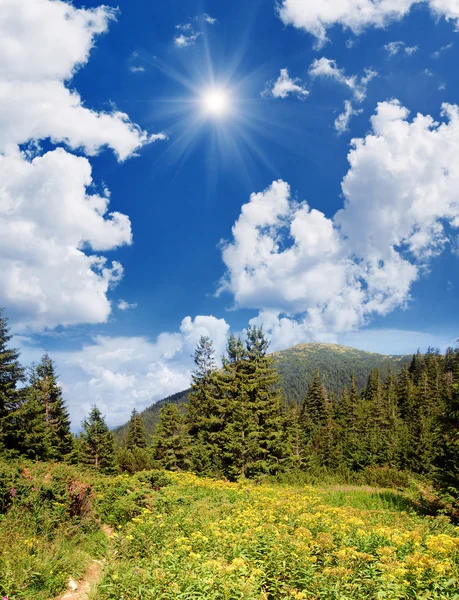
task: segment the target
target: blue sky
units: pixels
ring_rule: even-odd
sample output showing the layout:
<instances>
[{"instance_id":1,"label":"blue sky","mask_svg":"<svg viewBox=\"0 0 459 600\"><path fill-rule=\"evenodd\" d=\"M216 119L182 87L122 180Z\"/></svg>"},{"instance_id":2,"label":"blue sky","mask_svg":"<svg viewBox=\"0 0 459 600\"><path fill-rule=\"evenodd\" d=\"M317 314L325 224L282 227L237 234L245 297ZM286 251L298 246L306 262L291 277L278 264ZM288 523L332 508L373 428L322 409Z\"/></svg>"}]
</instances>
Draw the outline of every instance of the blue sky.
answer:
<instances>
[{"instance_id":1,"label":"blue sky","mask_svg":"<svg viewBox=\"0 0 459 600\"><path fill-rule=\"evenodd\" d=\"M263 323L275 350L306 341L338 342L381 353L407 353L433 345L444 348L458 336L459 170L456 159L459 148L459 82L457 78L459 5L456 0L402 1L395 11L389 2L322 0L203 2L124 0L103 7L97 1L0 0L4 17L0 22L0 173L3 183L0 201L0 305L5 306L25 362L37 359L45 348L54 356L75 425L96 402L112 426L123 422L134 407L142 409L158 399L188 386L192 350L200 334L211 335L220 354L229 331L241 332L249 323ZM215 93L227 109L214 112Z\"/></svg>"}]
</instances>

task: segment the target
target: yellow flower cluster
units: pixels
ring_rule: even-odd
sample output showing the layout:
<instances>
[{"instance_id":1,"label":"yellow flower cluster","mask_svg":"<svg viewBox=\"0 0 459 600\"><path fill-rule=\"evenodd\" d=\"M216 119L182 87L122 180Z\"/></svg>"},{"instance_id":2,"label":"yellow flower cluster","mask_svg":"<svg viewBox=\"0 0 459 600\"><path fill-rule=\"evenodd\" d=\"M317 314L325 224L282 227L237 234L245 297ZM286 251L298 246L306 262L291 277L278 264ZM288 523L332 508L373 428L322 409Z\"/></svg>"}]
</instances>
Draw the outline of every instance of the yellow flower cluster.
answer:
<instances>
[{"instance_id":1,"label":"yellow flower cluster","mask_svg":"<svg viewBox=\"0 0 459 600\"><path fill-rule=\"evenodd\" d=\"M240 598L245 600L322 598L454 598L459 583L459 531L444 519L429 519L397 510L357 508L352 489L338 507L333 505L333 496L327 489L299 488L277 485L260 485L203 479L188 473L170 475L174 483L152 496L150 506L128 524L115 539L113 565L101 587L101 600L119 598L134 600L138 589L150 590L144 597L169 600L180 598L232 599Z\"/></svg>"}]
</instances>

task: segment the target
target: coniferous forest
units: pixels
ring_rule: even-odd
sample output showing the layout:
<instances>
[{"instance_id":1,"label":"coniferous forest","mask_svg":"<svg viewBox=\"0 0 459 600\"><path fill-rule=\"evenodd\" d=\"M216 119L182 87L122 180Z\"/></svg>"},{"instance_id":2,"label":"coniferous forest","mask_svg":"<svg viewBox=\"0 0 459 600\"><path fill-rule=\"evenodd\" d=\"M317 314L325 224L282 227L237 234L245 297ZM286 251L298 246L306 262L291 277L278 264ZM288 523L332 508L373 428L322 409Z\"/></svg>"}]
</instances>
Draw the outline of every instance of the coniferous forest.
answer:
<instances>
[{"instance_id":1,"label":"coniferous forest","mask_svg":"<svg viewBox=\"0 0 459 600\"><path fill-rule=\"evenodd\" d=\"M426 354L416 353L400 372L372 370L364 390L359 393L353 374L339 394L329 393L319 371L315 370L302 403L284 399L267 340L261 328L249 327L244 339L230 335L222 368L218 368L210 338L202 337L195 351L191 393L185 407L171 404L162 407L152 445L148 444L141 415L134 409L123 442L116 449L113 435L96 405L82 424L79 435L72 435L69 416L52 359L46 353L39 363L26 369L21 365L18 352L9 346L11 337L6 318L2 314L0 321L0 439L3 456L12 458L22 456L35 460L63 461L86 465L107 474L123 471L131 473L153 467L176 471L191 471L198 474L232 480L306 473L336 473L344 477L375 467L419 474L454 496L459 488L459 349L449 348L444 355L430 348Z\"/></svg>"}]
</instances>

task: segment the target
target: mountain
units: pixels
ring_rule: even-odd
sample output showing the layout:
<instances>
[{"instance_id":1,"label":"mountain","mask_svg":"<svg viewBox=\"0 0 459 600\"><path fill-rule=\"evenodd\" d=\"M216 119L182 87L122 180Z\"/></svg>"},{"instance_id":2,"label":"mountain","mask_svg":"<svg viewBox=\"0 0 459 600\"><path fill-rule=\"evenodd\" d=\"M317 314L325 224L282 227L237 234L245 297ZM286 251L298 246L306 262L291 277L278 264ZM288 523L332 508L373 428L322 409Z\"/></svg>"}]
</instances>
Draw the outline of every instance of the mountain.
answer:
<instances>
[{"instance_id":1,"label":"mountain","mask_svg":"<svg viewBox=\"0 0 459 600\"><path fill-rule=\"evenodd\" d=\"M411 361L412 355L405 356L385 355L358 350L354 348L334 344L316 343L298 344L287 349L273 353L285 398L301 402L306 395L314 370L318 369L329 393L339 394L344 385L349 385L351 374L354 373L359 390L363 389L372 370L376 368L380 369L382 373L386 372L390 366L395 373L401 370L404 364ZM142 412L142 417L149 435L153 434L155 427L159 420L160 409L168 403L183 404L187 401L190 390L188 389L165 398L157 402ZM121 442L127 429L126 424L114 430L116 442Z\"/></svg>"}]
</instances>

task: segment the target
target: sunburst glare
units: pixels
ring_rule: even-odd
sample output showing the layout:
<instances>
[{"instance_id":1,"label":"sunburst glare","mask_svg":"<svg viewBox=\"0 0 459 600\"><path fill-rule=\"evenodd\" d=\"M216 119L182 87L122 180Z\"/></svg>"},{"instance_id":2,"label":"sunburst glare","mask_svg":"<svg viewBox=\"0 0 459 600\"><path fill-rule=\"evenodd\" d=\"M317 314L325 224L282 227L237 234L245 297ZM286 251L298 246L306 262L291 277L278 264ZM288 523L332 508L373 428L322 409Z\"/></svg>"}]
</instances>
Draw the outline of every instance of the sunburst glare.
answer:
<instances>
[{"instance_id":1,"label":"sunburst glare","mask_svg":"<svg viewBox=\"0 0 459 600\"><path fill-rule=\"evenodd\" d=\"M230 95L225 89L213 89L211 88L204 93L202 97L202 103L205 113L214 117L222 117L228 114L230 110Z\"/></svg>"}]
</instances>

